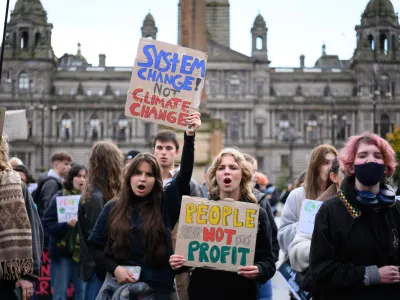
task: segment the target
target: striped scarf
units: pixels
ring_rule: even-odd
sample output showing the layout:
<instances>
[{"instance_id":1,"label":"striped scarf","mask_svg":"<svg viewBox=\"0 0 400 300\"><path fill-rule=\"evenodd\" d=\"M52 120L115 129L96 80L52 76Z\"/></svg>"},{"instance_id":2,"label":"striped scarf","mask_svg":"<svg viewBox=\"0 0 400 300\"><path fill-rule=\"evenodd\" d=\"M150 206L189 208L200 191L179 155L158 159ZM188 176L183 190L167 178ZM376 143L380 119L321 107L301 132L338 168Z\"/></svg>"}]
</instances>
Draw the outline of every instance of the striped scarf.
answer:
<instances>
[{"instance_id":1,"label":"striped scarf","mask_svg":"<svg viewBox=\"0 0 400 300\"><path fill-rule=\"evenodd\" d=\"M15 280L19 280L22 275L31 274L33 270L32 245L32 234L30 221L27 212L24 197L22 191L21 180L19 174L12 170L7 169L0 172L0 279Z\"/></svg>"}]
</instances>

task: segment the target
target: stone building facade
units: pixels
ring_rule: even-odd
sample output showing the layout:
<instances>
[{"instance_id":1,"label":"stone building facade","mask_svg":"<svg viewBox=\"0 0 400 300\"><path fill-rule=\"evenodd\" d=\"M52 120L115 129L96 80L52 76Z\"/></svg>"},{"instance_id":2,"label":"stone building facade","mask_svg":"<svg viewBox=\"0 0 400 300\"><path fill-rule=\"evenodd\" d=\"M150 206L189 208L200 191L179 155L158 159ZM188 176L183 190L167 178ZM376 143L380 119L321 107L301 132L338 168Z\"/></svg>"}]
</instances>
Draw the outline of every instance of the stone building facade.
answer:
<instances>
[{"instance_id":1,"label":"stone building facade","mask_svg":"<svg viewBox=\"0 0 400 300\"><path fill-rule=\"evenodd\" d=\"M400 55L400 28L397 15L390 0L371 0L362 15L360 24L356 26L357 46L351 59L342 61L335 55L329 55L323 45L321 56L312 68L306 68L304 64L305 56L300 57L298 66L291 68L273 68L268 59L267 35L268 31L265 20L259 13L247 38L252 47L251 57L237 52L229 48L229 12L230 4L228 0L206 0L206 25L208 61L206 80L207 102L203 104L202 111L224 122L224 146L237 146L255 156L259 163L259 169L263 171L275 182L280 177L294 177L306 167L308 156L312 148L321 143L332 143L339 147L349 135L365 131L375 131L383 136L392 130L392 124L400 124L400 79L399 75ZM79 44L76 55L65 54L57 59L52 49L51 36L53 25L47 22L47 16L40 0L17 0L8 27L0 95L1 105L11 109L26 109L29 122L29 137L27 141L12 141L12 154L20 157L33 170L39 171L40 167L49 165L49 156L56 151L65 150L71 153L78 162L87 163L89 150L94 141L102 139L115 141L124 153L133 148L143 151L150 150L152 137L157 131L157 126L124 117L123 110L132 68L107 66L105 54L99 54L99 63L94 66L85 60ZM153 15L149 14L145 17L141 30L143 37L156 38L158 30Z\"/></svg>"}]
</instances>

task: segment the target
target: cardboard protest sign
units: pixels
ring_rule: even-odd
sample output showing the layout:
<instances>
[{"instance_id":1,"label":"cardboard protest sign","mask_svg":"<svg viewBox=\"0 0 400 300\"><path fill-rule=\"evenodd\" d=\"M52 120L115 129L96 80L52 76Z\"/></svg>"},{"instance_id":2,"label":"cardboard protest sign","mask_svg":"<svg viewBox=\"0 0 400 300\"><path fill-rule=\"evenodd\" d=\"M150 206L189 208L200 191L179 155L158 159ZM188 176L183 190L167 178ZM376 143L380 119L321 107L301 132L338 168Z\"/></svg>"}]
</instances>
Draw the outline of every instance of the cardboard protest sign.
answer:
<instances>
[{"instance_id":1,"label":"cardboard protest sign","mask_svg":"<svg viewBox=\"0 0 400 300\"><path fill-rule=\"evenodd\" d=\"M225 200L213 201L201 198L194 198L187 196L183 196L177 238L176 249L175 253L185 257L185 266L203 267L234 272L236 272L239 266L254 265L254 256L258 225L259 206L255 204L236 201L229 201Z\"/></svg>"},{"instance_id":2,"label":"cardboard protest sign","mask_svg":"<svg viewBox=\"0 0 400 300\"><path fill-rule=\"evenodd\" d=\"M300 215L298 227L299 231L303 233L312 234L314 229L315 218L318 211L323 202L322 201L318 201L306 199L302 201L302 203Z\"/></svg>"},{"instance_id":3,"label":"cardboard protest sign","mask_svg":"<svg viewBox=\"0 0 400 300\"><path fill-rule=\"evenodd\" d=\"M141 38L139 44L130 82L125 109L125 116L185 130L187 126L185 119L192 111L198 110L201 100L202 89L204 85L207 59L207 54L196 50L145 38Z\"/></svg>"},{"instance_id":4,"label":"cardboard protest sign","mask_svg":"<svg viewBox=\"0 0 400 300\"><path fill-rule=\"evenodd\" d=\"M6 111L5 116L5 120L3 132L7 135L10 140L26 140L28 136L27 124L26 113L25 109L21 110L12 110Z\"/></svg>"},{"instance_id":5,"label":"cardboard protest sign","mask_svg":"<svg viewBox=\"0 0 400 300\"><path fill-rule=\"evenodd\" d=\"M279 267L277 271L284 280L290 290L295 297L299 300L308 300L312 299L312 297L309 292L307 292L301 289L298 282L296 280L296 271L292 269L288 256Z\"/></svg>"},{"instance_id":6,"label":"cardboard protest sign","mask_svg":"<svg viewBox=\"0 0 400 300\"><path fill-rule=\"evenodd\" d=\"M73 195L69 196L62 196L56 197L57 205L58 222L61 223L67 222L73 219L77 219L77 217L79 202L81 195Z\"/></svg>"}]
</instances>

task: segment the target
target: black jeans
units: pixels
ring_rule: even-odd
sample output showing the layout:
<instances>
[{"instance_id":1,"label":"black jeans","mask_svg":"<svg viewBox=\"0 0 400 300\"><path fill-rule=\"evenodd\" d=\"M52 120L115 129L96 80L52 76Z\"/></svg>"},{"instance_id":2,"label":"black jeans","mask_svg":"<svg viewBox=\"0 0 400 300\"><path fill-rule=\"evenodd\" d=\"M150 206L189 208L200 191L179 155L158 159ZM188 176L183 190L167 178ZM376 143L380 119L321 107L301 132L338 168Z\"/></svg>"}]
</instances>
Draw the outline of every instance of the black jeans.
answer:
<instances>
[{"instance_id":1,"label":"black jeans","mask_svg":"<svg viewBox=\"0 0 400 300\"><path fill-rule=\"evenodd\" d=\"M15 281L11 280L2 280L1 278L0 283L0 294L2 299L18 300L18 298L14 292L15 288Z\"/></svg>"}]
</instances>

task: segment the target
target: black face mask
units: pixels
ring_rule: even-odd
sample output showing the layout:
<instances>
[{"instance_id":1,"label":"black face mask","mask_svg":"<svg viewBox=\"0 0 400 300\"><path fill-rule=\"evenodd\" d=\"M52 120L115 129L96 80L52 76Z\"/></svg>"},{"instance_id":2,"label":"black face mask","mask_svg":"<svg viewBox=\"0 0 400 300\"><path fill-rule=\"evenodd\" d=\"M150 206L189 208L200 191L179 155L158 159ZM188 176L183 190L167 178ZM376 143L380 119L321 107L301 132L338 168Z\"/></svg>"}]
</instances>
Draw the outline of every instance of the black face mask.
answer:
<instances>
[{"instance_id":1,"label":"black face mask","mask_svg":"<svg viewBox=\"0 0 400 300\"><path fill-rule=\"evenodd\" d=\"M385 165L383 164L379 164L374 162L371 162L367 163L358 165L354 165L355 172L355 176L359 182L365 186L372 186L380 182L383 177L385 169Z\"/></svg>"}]
</instances>

